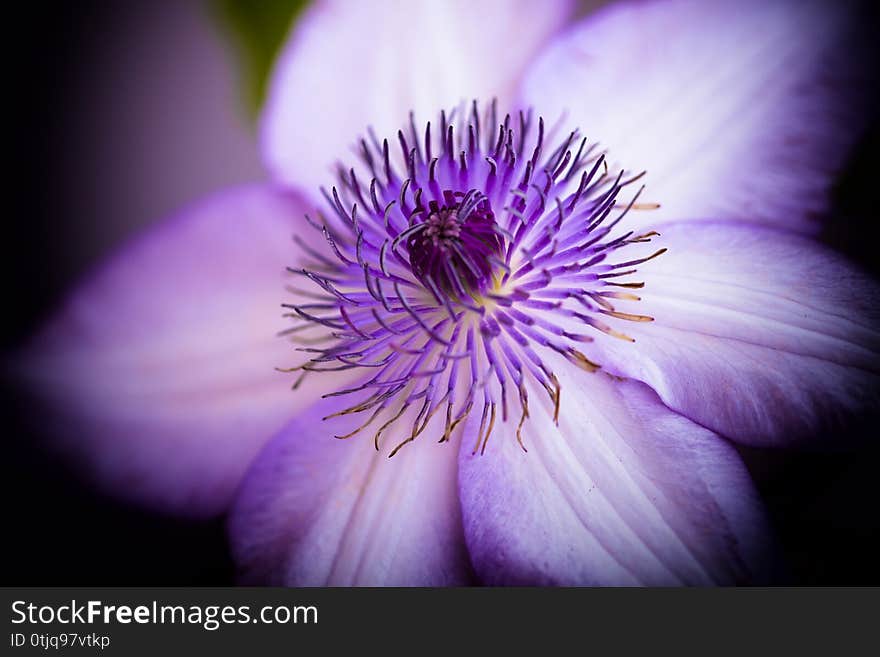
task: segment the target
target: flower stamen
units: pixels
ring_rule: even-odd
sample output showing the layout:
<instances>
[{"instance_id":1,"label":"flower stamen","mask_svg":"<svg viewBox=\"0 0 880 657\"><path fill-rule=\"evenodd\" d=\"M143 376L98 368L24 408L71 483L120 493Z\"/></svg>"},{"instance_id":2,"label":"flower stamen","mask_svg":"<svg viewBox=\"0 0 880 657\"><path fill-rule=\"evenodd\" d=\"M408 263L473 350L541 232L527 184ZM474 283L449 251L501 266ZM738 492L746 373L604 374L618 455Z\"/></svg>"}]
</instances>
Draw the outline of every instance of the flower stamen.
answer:
<instances>
[{"instance_id":1,"label":"flower stamen","mask_svg":"<svg viewBox=\"0 0 880 657\"><path fill-rule=\"evenodd\" d=\"M444 416L438 442L448 442L482 396L482 410L473 453L485 453L500 408L501 422L508 422L509 392L520 406L515 439L526 452L524 431L530 416L529 385L545 392L556 424L560 421L562 389L551 363L557 358L593 374L602 366L581 350L595 343L588 330L630 342L634 340L611 324L616 321L652 322L652 317L616 307L618 303L638 303L642 297L624 290L643 289L645 283L626 279L666 249L613 263L612 254L652 240L658 233L617 231L629 212L657 208L659 204L639 201L642 187L625 203L619 200L620 193L645 175L621 170L611 177L605 154L574 130L553 146L555 129L547 131L541 117L534 123L531 109L500 121L493 101L481 117L477 102L441 115L435 137L429 121L420 139L412 113L407 128L398 132L399 153L371 131L360 142L360 165L338 168L338 184L322 192L329 210L307 219L327 246L323 253L298 236L297 243L314 264L287 270L311 284L309 291L289 286L298 301L282 304L294 325L281 333L311 356L305 363L281 371L299 373L295 388L311 372L354 370L370 372L358 385L327 394L325 398L360 395L364 398L326 416L325 420L369 412L369 418L335 438L348 440L380 420L372 442L379 451L383 434L406 416L411 429L389 451L390 458L426 431L438 413ZM456 128L456 116L467 117L464 130Z\"/></svg>"}]
</instances>

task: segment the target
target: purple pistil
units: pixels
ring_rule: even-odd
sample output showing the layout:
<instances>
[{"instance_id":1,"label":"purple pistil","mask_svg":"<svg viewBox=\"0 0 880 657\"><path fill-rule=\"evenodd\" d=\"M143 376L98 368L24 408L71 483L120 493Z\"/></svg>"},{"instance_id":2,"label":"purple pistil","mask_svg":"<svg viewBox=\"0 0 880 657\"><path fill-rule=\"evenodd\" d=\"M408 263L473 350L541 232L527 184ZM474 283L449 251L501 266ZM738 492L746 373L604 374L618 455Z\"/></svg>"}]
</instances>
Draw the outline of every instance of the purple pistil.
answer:
<instances>
[{"instance_id":1,"label":"purple pistil","mask_svg":"<svg viewBox=\"0 0 880 657\"><path fill-rule=\"evenodd\" d=\"M493 272L492 257L499 258L503 252L502 238L498 234L495 219L488 198L477 190L473 189L465 193L448 190L444 191L444 205L432 200L428 204L427 212L418 207L419 214L427 217L416 226L422 227L407 238L407 248L411 268L416 277L430 288L436 287L458 301L464 294L483 292Z\"/></svg>"}]
</instances>

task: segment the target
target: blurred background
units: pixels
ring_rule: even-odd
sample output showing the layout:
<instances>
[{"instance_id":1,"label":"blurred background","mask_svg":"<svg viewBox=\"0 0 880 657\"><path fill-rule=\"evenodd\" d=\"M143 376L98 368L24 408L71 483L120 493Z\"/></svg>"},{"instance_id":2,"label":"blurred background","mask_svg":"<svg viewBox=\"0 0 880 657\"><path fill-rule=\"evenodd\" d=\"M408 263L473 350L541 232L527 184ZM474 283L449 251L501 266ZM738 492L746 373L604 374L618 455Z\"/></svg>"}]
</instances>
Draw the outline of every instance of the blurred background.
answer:
<instances>
[{"instance_id":1,"label":"blurred background","mask_svg":"<svg viewBox=\"0 0 880 657\"><path fill-rule=\"evenodd\" d=\"M6 134L12 142L3 264L5 309L0 349L6 353L32 332L74 284L116 246L180 206L230 184L262 179L253 123L272 57L302 7L302 0L107 1L20 7L7 23L16 33L6 60L9 121ZM116 503L94 491L60 463L48 462L37 446L35 430L25 424L15 390L4 390L2 412L5 495L3 585L223 585L235 582L222 520L198 523L167 518ZM769 509L789 566L790 584L880 584L880 515L877 511L876 474L880 465L876 417L860 418L838 442L855 438L859 448L837 452L805 453L741 450ZM877 250L880 218L878 120L874 122L836 187L835 218L822 238L880 278Z\"/></svg>"}]
</instances>

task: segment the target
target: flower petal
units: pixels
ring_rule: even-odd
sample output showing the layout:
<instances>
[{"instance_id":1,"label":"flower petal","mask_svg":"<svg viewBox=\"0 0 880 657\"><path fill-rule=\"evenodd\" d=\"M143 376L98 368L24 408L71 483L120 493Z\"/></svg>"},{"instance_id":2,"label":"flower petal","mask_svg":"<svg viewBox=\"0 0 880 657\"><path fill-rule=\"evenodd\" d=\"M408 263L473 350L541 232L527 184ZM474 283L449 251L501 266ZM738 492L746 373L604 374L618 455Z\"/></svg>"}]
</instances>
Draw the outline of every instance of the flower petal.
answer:
<instances>
[{"instance_id":1,"label":"flower petal","mask_svg":"<svg viewBox=\"0 0 880 657\"><path fill-rule=\"evenodd\" d=\"M526 0L482 0L476 3L463 0L400 2L347 2L340 0L318 0L303 14L280 56L270 82L270 90L261 123L262 147L267 165L277 178L311 193L332 179L334 162L349 158L352 147L369 123L379 136L393 136L407 122L407 113L412 109L421 121L433 120L437 112L465 100L498 97L500 102L509 100L519 77L532 56L567 18L573 3L568 0L553 0L537 3Z\"/></svg>"},{"instance_id":2,"label":"flower petal","mask_svg":"<svg viewBox=\"0 0 880 657\"><path fill-rule=\"evenodd\" d=\"M782 445L819 434L832 435L835 424L849 413L876 408L880 369L880 335L877 331L880 301L878 286L833 253L811 241L785 232L739 224L707 222L661 226L659 240L670 251L643 266L637 276L646 283L641 301L616 301L617 310L651 316L655 322L621 322L615 327L633 337L636 343L603 339L597 360L612 372L640 379L653 387L668 406L726 437L751 445Z\"/></svg>"},{"instance_id":3,"label":"flower petal","mask_svg":"<svg viewBox=\"0 0 880 657\"><path fill-rule=\"evenodd\" d=\"M416 440L390 459L385 445L396 441L393 428L384 436L381 453L375 450L371 432L366 431L346 440L337 440L332 435L348 433L355 422L352 415L321 421L323 417L344 407L337 398L320 402L286 426L260 455L248 475L229 519L234 556L247 583L305 586L340 585L379 586L452 585L468 583L469 567L463 540L456 485L456 449L432 440ZM404 415L394 427L410 427Z\"/></svg>"},{"instance_id":4,"label":"flower petal","mask_svg":"<svg viewBox=\"0 0 880 657\"><path fill-rule=\"evenodd\" d=\"M473 456L466 440L460 456L460 483L465 535L475 571L487 584L616 585L668 585L748 582L767 578L771 564L765 521L750 480L736 452L719 437L667 409L645 385L630 381L617 381L602 373L588 374L566 366L559 372L563 398L558 429L546 404L530 403L531 416L523 430L526 453L518 447L512 423L502 424L490 438L485 454Z\"/></svg>"},{"instance_id":5,"label":"flower petal","mask_svg":"<svg viewBox=\"0 0 880 657\"><path fill-rule=\"evenodd\" d=\"M826 210L829 185L864 123L873 87L857 33L858 15L847 2L659 0L641 3L616 3L557 39L526 74L521 96L551 120L564 113L590 137L609 149L610 161L635 171L647 170L645 200L662 204L660 210L639 216L646 221L733 219L783 226L800 231L817 231L816 214Z\"/></svg>"},{"instance_id":6,"label":"flower petal","mask_svg":"<svg viewBox=\"0 0 880 657\"><path fill-rule=\"evenodd\" d=\"M258 185L227 191L192 206L124 249L77 290L26 351L19 364L26 384L36 397L39 420L58 438L57 444L77 460L106 489L132 500L185 514L203 515L222 512L256 451L310 398L290 391L291 378L273 370L298 360L287 342L275 334L286 325L279 305L286 299L284 265L294 264L301 253L291 239L302 224L301 203L295 198Z\"/></svg>"}]
</instances>

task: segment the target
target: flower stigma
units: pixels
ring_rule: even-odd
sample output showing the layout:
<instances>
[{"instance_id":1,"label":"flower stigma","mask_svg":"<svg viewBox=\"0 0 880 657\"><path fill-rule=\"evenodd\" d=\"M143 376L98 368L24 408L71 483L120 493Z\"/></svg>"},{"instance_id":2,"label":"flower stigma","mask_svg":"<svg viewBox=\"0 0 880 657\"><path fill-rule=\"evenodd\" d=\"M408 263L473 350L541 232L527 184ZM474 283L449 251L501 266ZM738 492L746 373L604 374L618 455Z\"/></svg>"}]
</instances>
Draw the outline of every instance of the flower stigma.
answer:
<instances>
[{"instance_id":1,"label":"flower stigma","mask_svg":"<svg viewBox=\"0 0 880 657\"><path fill-rule=\"evenodd\" d=\"M416 277L432 289L436 288L458 300L483 291L493 272L492 259L500 262L503 244L488 198L478 190L472 188L466 192L444 191L444 206L433 200L428 203L427 218L413 226L413 232L407 239L407 249L412 270Z\"/></svg>"},{"instance_id":2,"label":"flower stigma","mask_svg":"<svg viewBox=\"0 0 880 657\"><path fill-rule=\"evenodd\" d=\"M421 132L411 112L408 126L398 132L396 148L370 131L358 146L359 163L354 167L337 166L337 185L322 191L327 209L305 218L321 240L294 239L311 261L288 271L297 281L287 286L296 301L282 304L293 325L281 333L305 355L305 361L280 371L297 373L294 389L311 373L353 370L352 385L323 396L341 399L340 409L326 417L359 416L350 432L335 436L344 440L371 430L377 451L392 426L404 425L404 439L390 446L389 457L420 436L439 414L433 434L444 443L472 411L481 414L473 451L483 453L498 418L506 423L513 410L518 416L516 439L524 450L523 428L529 416L529 391L542 390L558 425L562 390L554 369L564 362L594 374L601 366L583 352L596 338L632 341L620 323L653 321L649 316L616 310L616 301L636 301L644 282L631 278L638 266L664 253L665 248L631 257L618 253L633 245L650 242L658 233L626 231L618 227L630 211L659 207L638 201L642 186L624 203L617 198L645 174L609 170L605 153L575 130L559 137L529 110L499 118L494 100L482 113L477 102L440 114L437 129L429 121Z\"/></svg>"}]
</instances>

